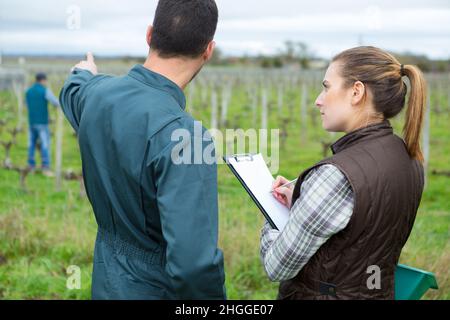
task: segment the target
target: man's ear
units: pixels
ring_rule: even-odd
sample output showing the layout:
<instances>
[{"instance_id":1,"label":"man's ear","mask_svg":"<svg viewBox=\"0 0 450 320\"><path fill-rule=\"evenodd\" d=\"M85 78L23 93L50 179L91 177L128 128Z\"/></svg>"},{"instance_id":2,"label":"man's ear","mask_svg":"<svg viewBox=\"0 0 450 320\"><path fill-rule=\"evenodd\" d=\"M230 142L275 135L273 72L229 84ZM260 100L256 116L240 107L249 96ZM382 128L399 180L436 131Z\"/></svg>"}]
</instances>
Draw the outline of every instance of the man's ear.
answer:
<instances>
[{"instance_id":1,"label":"man's ear","mask_svg":"<svg viewBox=\"0 0 450 320\"><path fill-rule=\"evenodd\" d=\"M352 90L352 98L351 96L352 105L357 105L364 101L366 97L366 88L364 84L360 81L356 81L353 85Z\"/></svg>"},{"instance_id":2,"label":"man's ear","mask_svg":"<svg viewBox=\"0 0 450 320\"><path fill-rule=\"evenodd\" d=\"M151 25L149 25L147 29L146 36L146 40L148 45L150 46L153 30L153 26Z\"/></svg>"},{"instance_id":3,"label":"man's ear","mask_svg":"<svg viewBox=\"0 0 450 320\"><path fill-rule=\"evenodd\" d=\"M209 42L207 47L203 55L204 60L206 61L210 60L213 54L215 47L215 41L210 41L212 42Z\"/></svg>"}]
</instances>

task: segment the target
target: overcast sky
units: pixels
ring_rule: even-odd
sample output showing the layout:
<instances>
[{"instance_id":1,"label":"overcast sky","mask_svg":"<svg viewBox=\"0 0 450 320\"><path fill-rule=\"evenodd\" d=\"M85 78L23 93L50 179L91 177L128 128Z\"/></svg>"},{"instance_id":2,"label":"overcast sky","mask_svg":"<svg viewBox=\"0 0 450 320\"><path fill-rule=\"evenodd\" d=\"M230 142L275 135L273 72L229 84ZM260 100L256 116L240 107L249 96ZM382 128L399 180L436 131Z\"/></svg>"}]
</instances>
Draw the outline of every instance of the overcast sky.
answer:
<instances>
[{"instance_id":1,"label":"overcast sky","mask_svg":"<svg viewBox=\"0 0 450 320\"><path fill-rule=\"evenodd\" d=\"M450 59L450 0L404 1L330 1L320 0L310 1L288 0L217 0L219 11L219 23L216 35L216 41L219 48L227 55L246 54L252 55L276 53L286 40L305 42L317 56L328 58L342 50L359 44L372 45L398 52L406 51L428 55L428 57ZM53 54L79 54L90 50L97 54L108 55L126 54L144 56L148 52L145 37L146 27L152 22L157 0L108 1L104 0L69 0L49 1L0 0L0 50L4 53Z\"/></svg>"}]
</instances>

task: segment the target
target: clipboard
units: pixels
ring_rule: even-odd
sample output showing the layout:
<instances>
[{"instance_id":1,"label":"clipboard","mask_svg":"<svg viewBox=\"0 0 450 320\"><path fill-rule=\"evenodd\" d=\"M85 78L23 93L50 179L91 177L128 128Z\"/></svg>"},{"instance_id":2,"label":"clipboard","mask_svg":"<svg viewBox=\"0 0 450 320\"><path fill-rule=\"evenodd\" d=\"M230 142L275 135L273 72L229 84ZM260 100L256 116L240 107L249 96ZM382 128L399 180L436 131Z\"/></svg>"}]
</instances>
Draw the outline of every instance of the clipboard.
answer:
<instances>
[{"instance_id":1,"label":"clipboard","mask_svg":"<svg viewBox=\"0 0 450 320\"><path fill-rule=\"evenodd\" d=\"M284 206L276 200L270 192L274 179L265 163L261 154L237 154L222 157L228 166L255 203L271 226L273 228L281 231L287 222L289 217L289 209Z\"/></svg>"}]
</instances>

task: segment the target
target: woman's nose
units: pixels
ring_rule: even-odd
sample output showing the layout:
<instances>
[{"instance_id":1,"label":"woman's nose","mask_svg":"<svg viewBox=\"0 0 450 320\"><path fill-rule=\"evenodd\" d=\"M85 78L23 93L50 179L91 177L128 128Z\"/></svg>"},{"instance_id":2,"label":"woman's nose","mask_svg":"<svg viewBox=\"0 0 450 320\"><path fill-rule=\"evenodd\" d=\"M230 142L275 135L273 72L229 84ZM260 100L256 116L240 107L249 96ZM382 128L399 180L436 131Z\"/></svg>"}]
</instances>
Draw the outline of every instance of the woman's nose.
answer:
<instances>
[{"instance_id":1,"label":"woman's nose","mask_svg":"<svg viewBox=\"0 0 450 320\"><path fill-rule=\"evenodd\" d=\"M316 100L315 103L315 104L317 107L321 107L323 104L321 97L321 95L319 95Z\"/></svg>"}]
</instances>

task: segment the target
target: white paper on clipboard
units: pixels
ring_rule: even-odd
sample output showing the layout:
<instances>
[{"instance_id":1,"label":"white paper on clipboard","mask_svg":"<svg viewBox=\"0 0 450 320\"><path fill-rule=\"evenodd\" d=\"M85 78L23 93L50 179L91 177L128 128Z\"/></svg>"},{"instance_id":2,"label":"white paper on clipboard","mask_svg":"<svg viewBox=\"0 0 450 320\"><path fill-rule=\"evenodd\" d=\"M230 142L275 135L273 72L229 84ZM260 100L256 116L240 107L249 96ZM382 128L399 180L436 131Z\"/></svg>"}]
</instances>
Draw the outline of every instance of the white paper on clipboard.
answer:
<instances>
[{"instance_id":1,"label":"white paper on clipboard","mask_svg":"<svg viewBox=\"0 0 450 320\"><path fill-rule=\"evenodd\" d=\"M289 209L284 206L275 199L271 192L274 179L269 170L261 154L257 154L255 155L240 155L226 157L227 163L232 166L241 179L241 183L245 184L247 191L251 193L256 199L273 222L278 230L282 231L288 220L289 214Z\"/></svg>"}]
</instances>

